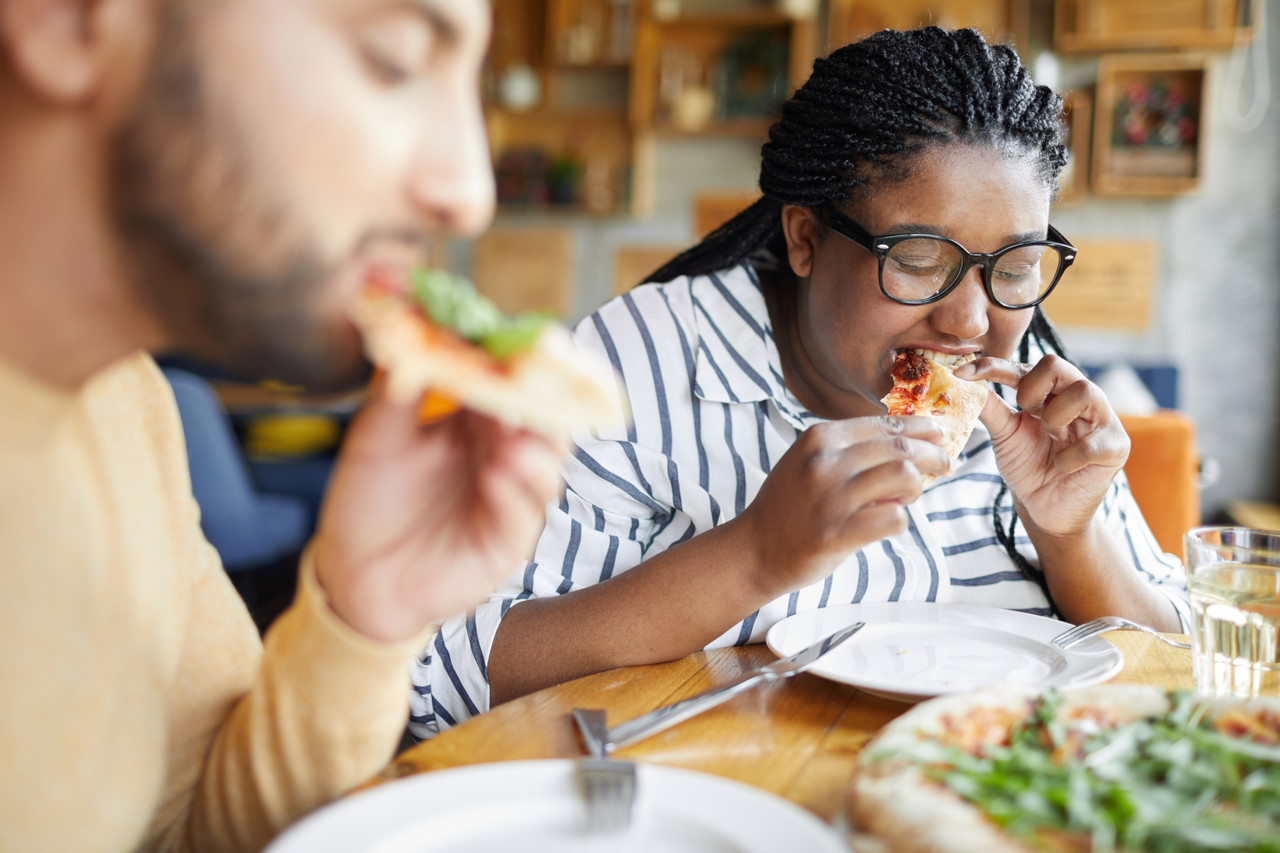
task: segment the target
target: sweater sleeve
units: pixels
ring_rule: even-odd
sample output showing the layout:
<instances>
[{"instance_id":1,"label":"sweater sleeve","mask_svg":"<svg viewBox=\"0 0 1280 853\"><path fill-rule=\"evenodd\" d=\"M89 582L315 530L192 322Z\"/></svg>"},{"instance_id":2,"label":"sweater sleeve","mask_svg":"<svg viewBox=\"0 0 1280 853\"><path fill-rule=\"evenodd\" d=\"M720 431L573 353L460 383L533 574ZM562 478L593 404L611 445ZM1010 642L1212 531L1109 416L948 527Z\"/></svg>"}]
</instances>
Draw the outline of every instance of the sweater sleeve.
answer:
<instances>
[{"instance_id":1,"label":"sweater sleeve","mask_svg":"<svg viewBox=\"0 0 1280 853\"><path fill-rule=\"evenodd\" d=\"M210 546L196 575L185 645L170 696L168 786L152 827L150 847L162 850L259 850L287 825L369 779L391 758L407 718L407 665L423 639L394 644L375 643L351 630L331 611L318 584L309 554L303 557L296 602L275 621L260 649L252 624Z\"/></svg>"}]
</instances>

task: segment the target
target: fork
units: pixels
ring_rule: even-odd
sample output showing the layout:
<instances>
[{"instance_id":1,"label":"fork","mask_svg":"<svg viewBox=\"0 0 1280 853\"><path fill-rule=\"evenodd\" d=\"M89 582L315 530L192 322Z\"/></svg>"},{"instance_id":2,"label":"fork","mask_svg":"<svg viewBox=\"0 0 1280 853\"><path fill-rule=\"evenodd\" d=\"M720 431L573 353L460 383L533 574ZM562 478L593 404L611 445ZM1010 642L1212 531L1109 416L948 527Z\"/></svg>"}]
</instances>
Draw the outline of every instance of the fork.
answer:
<instances>
[{"instance_id":1,"label":"fork","mask_svg":"<svg viewBox=\"0 0 1280 853\"><path fill-rule=\"evenodd\" d=\"M630 824L636 788L636 766L633 762L609 759L605 748L606 726L606 711L599 709L574 709L572 713L590 757L578 761L578 776L587 801L587 816L588 830L593 833L617 833L627 829Z\"/></svg>"},{"instance_id":2,"label":"fork","mask_svg":"<svg viewBox=\"0 0 1280 853\"><path fill-rule=\"evenodd\" d=\"M1190 650L1190 645L1169 639L1150 627L1121 617L1106 616L1073 627L1053 638L1050 644L1061 649L1066 648L1096 635L1113 630L1139 630L1150 634L1167 645Z\"/></svg>"}]
</instances>

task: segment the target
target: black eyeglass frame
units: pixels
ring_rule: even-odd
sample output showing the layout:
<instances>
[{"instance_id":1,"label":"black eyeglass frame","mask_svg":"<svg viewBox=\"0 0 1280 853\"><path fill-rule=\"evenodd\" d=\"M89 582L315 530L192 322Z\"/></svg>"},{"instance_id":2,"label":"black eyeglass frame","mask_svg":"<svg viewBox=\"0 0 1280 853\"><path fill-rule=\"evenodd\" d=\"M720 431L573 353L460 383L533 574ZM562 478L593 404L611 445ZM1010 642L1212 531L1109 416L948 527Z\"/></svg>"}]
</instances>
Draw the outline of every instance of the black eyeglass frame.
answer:
<instances>
[{"instance_id":1,"label":"black eyeglass frame","mask_svg":"<svg viewBox=\"0 0 1280 853\"><path fill-rule=\"evenodd\" d=\"M878 281L881 292L892 301L906 305L918 305L929 304L943 299L959 284L972 266L981 266L984 289L991 302L1005 309L1020 310L1036 306L1048 297L1076 257L1077 250L1054 226L1049 225L1047 231L1048 239L1022 242L1006 246L994 253L973 253L954 240L940 235L915 233L874 236L850 217L832 206L823 206L815 210L823 224L865 249L878 259ZM960 253L962 263L952 280L936 293L924 299L908 300L893 296L885 288L883 270L887 256L894 246L908 240L922 238L937 240L953 245ZM991 279L993 266L999 257L1009 252L1031 246L1048 246L1059 251L1060 260L1054 279L1036 299L1025 304L1011 305L996 297Z\"/></svg>"}]
</instances>

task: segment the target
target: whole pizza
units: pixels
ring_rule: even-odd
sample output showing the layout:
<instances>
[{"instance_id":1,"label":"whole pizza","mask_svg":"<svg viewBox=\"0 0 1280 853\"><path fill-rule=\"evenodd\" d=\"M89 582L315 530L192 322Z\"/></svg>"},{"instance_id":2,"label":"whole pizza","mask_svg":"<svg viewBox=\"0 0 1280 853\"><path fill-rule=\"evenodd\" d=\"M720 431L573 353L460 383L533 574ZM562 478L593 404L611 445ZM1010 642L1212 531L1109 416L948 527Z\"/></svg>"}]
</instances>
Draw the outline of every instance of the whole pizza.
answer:
<instances>
[{"instance_id":1,"label":"whole pizza","mask_svg":"<svg viewBox=\"0 0 1280 853\"><path fill-rule=\"evenodd\" d=\"M921 704L883 728L860 753L851 791L850 814L856 836L871 840L867 847L906 853L1068 851L1280 851L1280 699L1212 699L1147 687L1110 685L1044 693L1012 688L944 697Z\"/></svg>"}]
</instances>

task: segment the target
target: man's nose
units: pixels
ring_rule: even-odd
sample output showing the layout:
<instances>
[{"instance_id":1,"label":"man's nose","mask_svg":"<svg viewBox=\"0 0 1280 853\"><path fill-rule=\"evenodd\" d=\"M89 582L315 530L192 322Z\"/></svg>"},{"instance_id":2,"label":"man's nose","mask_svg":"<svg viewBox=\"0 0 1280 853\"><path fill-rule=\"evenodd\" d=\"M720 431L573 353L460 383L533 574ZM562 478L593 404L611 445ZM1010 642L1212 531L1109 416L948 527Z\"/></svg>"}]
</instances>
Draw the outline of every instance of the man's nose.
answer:
<instances>
[{"instance_id":1,"label":"man's nose","mask_svg":"<svg viewBox=\"0 0 1280 853\"><path fill-rule=\"evenodd\" d=\"M495 186L485 127L478 99L471 91L458 94L451 110L443 111L424 132L411 178L412 200L429 229L461 236L475 235L484 230L492 220L495 203Z\"/></svg>"}]
</instances>

